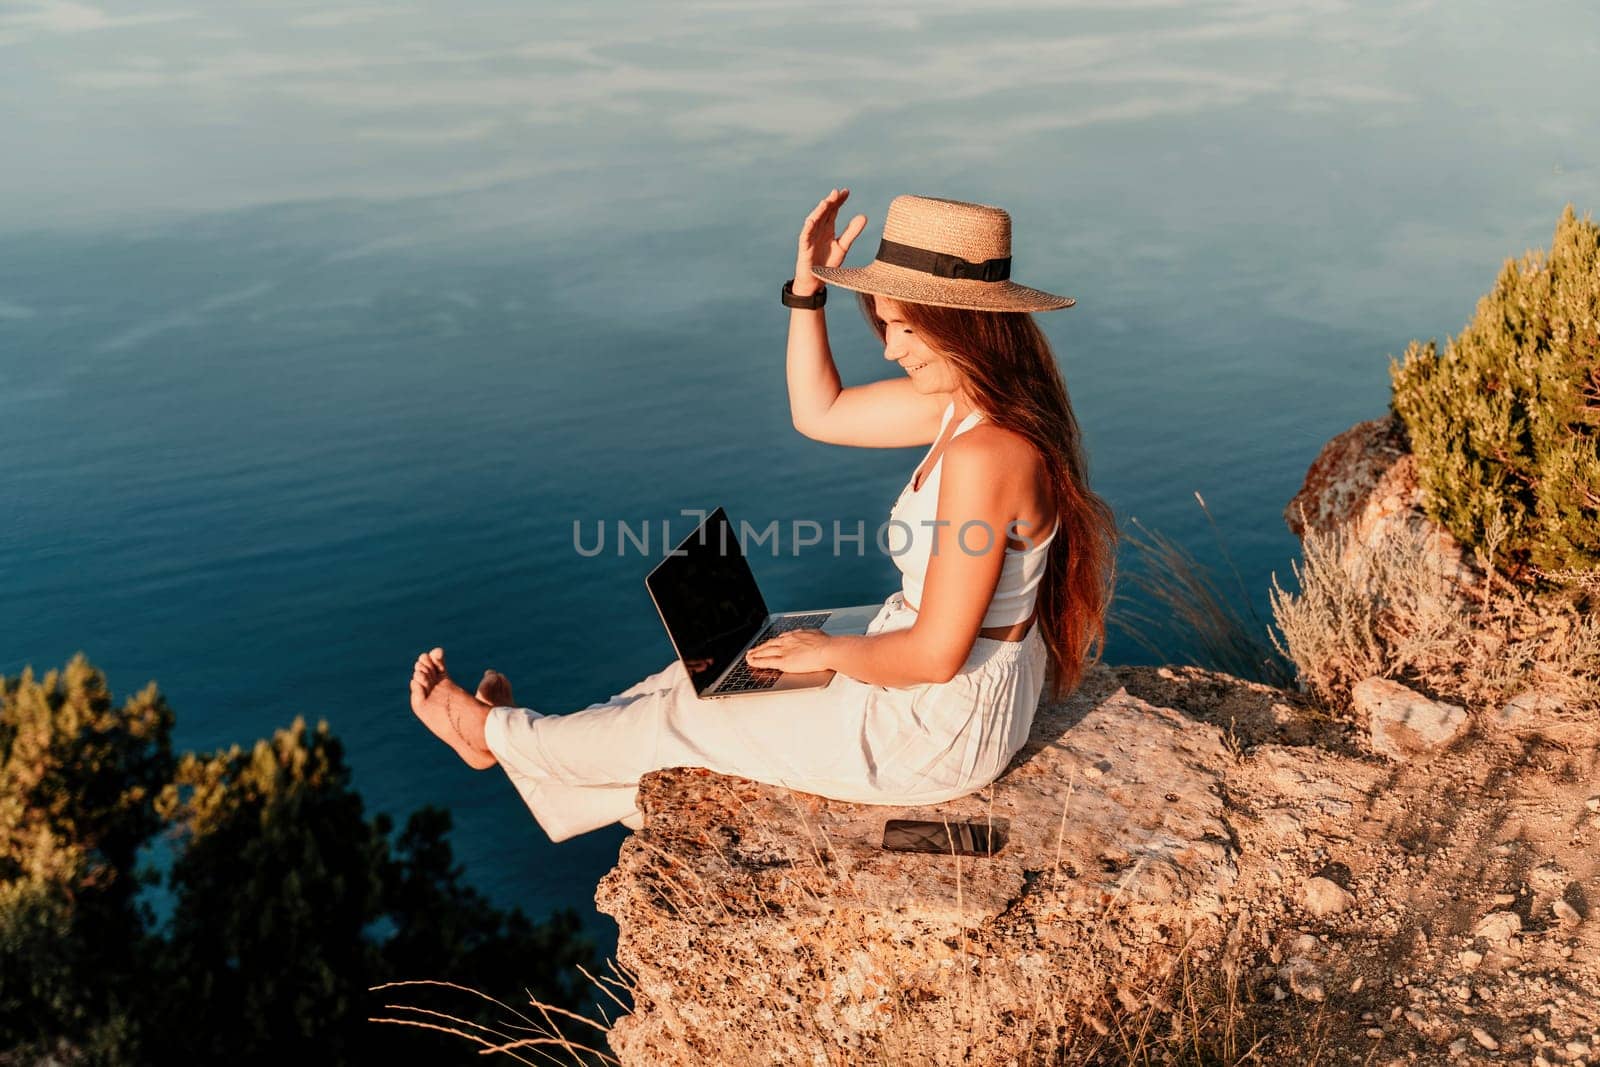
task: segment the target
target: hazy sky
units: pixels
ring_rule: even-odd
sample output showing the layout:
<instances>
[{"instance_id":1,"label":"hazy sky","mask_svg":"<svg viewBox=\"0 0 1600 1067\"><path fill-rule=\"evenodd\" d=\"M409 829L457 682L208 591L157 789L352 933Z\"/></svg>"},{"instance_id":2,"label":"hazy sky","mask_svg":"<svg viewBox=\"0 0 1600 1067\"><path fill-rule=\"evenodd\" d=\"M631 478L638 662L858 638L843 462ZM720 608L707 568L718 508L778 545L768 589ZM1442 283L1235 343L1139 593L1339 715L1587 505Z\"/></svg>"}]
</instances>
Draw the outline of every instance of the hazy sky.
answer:
<instances>
[{"instance_id":1,"label":"hazy sky","mask_svg":"<svg viewBox=\"0 0 1600 1067\"><path fill-rule=\"evenodd\" d=\"M0 564L22 572L0 586L38 609L0 625L0 655L44 667L84 647L122 690L154 675L175 702L184 746L248 741L303 711L330 713L377 808L449 802L467 868L536 912L592 881L615 857L614 837L550 854L502 782L480 777L468 792L403 709L403 670L426 640L515 675L521 698L576 708L668 650L632 560L615 559L606 584L547 563L571 544L568 516L656 517L731 495L757 523L826 500L878 516L919 457L817 447L785 425L782 285L803 217L832 184L849 184L871 223L847 263L870 260L890 197L902 192L980 200L1013 212L1017 280L1079 299L1074 311L1045 317L1090 442L1096 484L1120 509L1203 554L1215 543L1190 494L1202 490L1258 599L1295 550L1279 514L1322 442L1387 403L1387 359L1410 339L1458 330L1506 257L1547 242L1564 203L1600 211L1600 3L1490 0L1109 0L1069 3L842 0L545 4L535 0L0 0ZM877 341L836 293L833 344L847 382L890 374ZM615 650L572 625L614 596L635 598Z\"/></svg>"},{"instance_id":2,"label":"hazy sky","mask_svg":"<svg viewBox=\"0 0 1600 1067\"><path fill-rule=\"evenodd\" d=\"M1513 130L1565 148L1525 160L1528 181L1546 181L1558 197L1583 167L1594 189L1600 73L1600 7L1588 1L1530 6L1483 2L1344 3L1333 0L1113 0L1059 4L773 2L529 4L489 0L366 3L145 0L102 6L65 0L0 1L0 139L10 160L0 167L0 229L339 196L386 198L472 189L516 179L543 178L555 212L599 188L623 198L642 188L685 194L713 183L763 182L799 166L820 175L902 157L924 167L1024 169L1032 154L1099 128L1137 131L1164 117L1209 118L1245 107L1315 127L1333 118L1379 127L1428 120L1499 146ZM1420 170L1442 162L1418 152Z\"/></svg>"}]
</instances>

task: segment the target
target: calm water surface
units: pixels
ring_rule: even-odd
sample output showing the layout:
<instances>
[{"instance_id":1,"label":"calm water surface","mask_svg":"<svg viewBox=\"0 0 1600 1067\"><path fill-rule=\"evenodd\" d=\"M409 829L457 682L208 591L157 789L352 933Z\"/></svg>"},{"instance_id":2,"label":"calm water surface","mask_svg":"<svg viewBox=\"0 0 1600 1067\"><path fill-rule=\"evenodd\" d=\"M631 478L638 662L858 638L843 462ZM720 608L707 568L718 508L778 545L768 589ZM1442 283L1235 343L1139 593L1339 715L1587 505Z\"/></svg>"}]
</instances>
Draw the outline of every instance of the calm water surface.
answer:
<instances>
[{"instance_id":1,"label":"calm water surface","mask_svg":"<svg viewBox=\"0 0 1600 1067\"><path fill-rule=\"evenodd\" d=\"M507 3L364 6L332 4L0 8L0 250L0 672L49 667L84 649L122 694L156 678L176 709L181 747L245 744L302 714L332 722L371 806L400 813L427 801L451 806L468 875L504 904L579 907L604 944L615 935L590 900L624 833L619 827L551 847L501 774L468 772L412 720L404 689L416 652L441 643L463 681L494 665L531 707L559 712L604 699L672 656L641 579L663 547L583 559L573 550L573 519L690 528L679 509L725 505L736 519L878 524L923 450L847 450L805 440L788 427L783 365L787 313L777 302L802 216L835 184L871 222L850 263L869 260L890 197L908 191L1001 204L1016 218L1016 278L1079 299L1077 308L1044 316L1086 434L1096 486L1119 511L1217 558L1195 491L1204 495L1258 605L1297 552L1280 512L1323 442L1387 404L1387 362L1412 339L1456 332L1507 256L1547 242L1563 204L1600 208L1600 15L1593 5L1203 3L959 5L599 4L556 14ZM895 586L888 557L789 549L753 560L771 600L798 605L879 600ZM828 310L835 355L848 384L893 373L842 290ZM1140 661L1139 647L1118 636L1109 658Z\"/></svg>"}]
</instances>

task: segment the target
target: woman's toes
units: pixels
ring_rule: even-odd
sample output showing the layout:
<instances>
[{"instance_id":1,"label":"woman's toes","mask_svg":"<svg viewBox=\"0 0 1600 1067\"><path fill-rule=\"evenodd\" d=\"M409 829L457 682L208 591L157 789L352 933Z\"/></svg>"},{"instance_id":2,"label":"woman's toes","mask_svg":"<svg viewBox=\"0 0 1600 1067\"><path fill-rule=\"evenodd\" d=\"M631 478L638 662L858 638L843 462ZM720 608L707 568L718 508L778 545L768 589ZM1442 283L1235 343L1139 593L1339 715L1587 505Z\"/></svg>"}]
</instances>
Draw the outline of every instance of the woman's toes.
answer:
<instances>
[{"instance_id":1,"label":"woman's toes","mask_svg":"<svg viewBox=\"0 0 1600 1067\"><path fill-rule=\"evenodd\" d=\"M442 676L442 671L429 653L423 653L415 663L412 677L413 685L420 687L422 696L426 696L440 680Z\"/></svg>"}]
</instances>

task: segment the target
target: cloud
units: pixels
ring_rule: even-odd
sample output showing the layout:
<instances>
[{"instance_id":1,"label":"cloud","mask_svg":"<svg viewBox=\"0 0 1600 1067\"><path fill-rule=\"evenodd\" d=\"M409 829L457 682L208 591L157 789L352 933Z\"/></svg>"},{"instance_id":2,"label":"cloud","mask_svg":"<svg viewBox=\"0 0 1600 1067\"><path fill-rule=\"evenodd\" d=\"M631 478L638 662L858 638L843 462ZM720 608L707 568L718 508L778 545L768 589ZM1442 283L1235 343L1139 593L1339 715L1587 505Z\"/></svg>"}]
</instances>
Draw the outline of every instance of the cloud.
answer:
<instances>
[{"instance_id":1,"label":"cloud","mask_svg":"<svg viewBox=\"0 0 1600 1067\"><path fill-rule=\"evenodd\" d=\"M119 332L96 346L96 352L103 353L120 352L135 348L152 337L172 330L199 325L207 313L251 300L276 288L277 282L262 280L245 287L218 294L190 307L175 310L145 321Z\"/></svg>"},{"instance_id":2,"label":"cloud","mask_svg":"<svg viewBox=\"0 0 1600 1067\"><path fill-rule=\"evenodd\" d=\"M918 150L972 155L1025 150L1029 135L1247 107L1293 112L1370 110L1375 121L1409 114L1418 81L1403 41L1427 26L1394 27L1382 11L1337 0L1024 0L985 8L986 25L975 18L970 0L930 0L901 15L850 0L817 0L804 17L842 26L821 50L798 26L789 0L706 0L685 9L636 2L620 20L580 6L551 10L534 23L509 9L496 16L440 23L441 13L423 6L377 7L369 0L333 7L219 6L189 32L164 34L158 62L143 62L127 48L85 49L48 70L49 89L86 114L100 110L100 93L149 121L152 145L181 144L185 115L243 130L305 129L307 151L333 153L359 195L374 194L392 181L392 155L439 156L440 167L405 169L422 190L453 185L458 164L537 169L545 152L628 163L662 141L687 147L707 167L730 161L747 166L843 139L870 139L872 152L899 152L922 131L960 130L967 144ZM255 202L330 185L324 158L300 174L277 169L233 193ZM108 24L116 19L67 0L31 0L31 33L46 23ZM221 44L203 34L243 30L242 40ZM446 159L453 145L463 147L460 162ZM1399 0L1415 11L1432 0ZM1129 5L1146 16L1122 18Z\"/></svg>"},{"instance_id":3,"label":"cloud","mask_svg":"<svg viewBox=\"0 0 1600 1067\"><path fill-rule=\"evenodd\" d=\"M421 145L458 143L481 140L491 135L503 125L500 121L486 119L477 119L449 126L431 127L410 127L370 128L358 130L356 135L359 139L398 144Z\"/></svg>"},{"instance_id":4,"label":"cloud","mask_svg":"<svg viewBox=\"0 0 1600 1067\"><path fill-rule=\"evenodd\" d=\"M97 7L68 0L23 0L23 11L0 15L0 45L16 44L44 35L90 32L185 20L197 17L197 13L188 11L155 12L135 15L114 16Z\"/></svg>"},{"instance_id":5,"label":"cloud","mask_svg":"<svg viewBox=\"0 0 1600 1067\"><path fill-rule=\"evenodd\" d=\"M1265 49L1228 92L1216 80L1225 76L1197 58L1188 68L1170 61L1175 50L1237 40L1301 37L1332 24L1343 38L1387 31L1380 20L1354 18L1342 0L1231 0L1186 8L1193 16L1112 32L1062 33L1059 21L1035 34L981 35L938 32L938 19L970 14L968 0L940 0L919 7L911 23L841 0L820 3L830 16L886 30L919 29L889 62L876 62L872 38L845 37L821 52L790 34L768 36L793 24L793 4L739 2L740 28L723 46L708 44L693 18L645 5L601 36L581 13L550 19L537 39L478 50L449 50L409 40L404 47L351 47L329 51L247 49L171 62L161 70L131 69L124 63L87 67L70 78L79 87L107 90L195 88L296 99L317 110L395 116L423 110L440 113L436 124L421 129L412 122L372 124L361 138L398 144L455 143L485 138L509 114L533 123L574 123L629 114L651 115L672 99L661 125L674 134L696 142L756 132L794 148L816 142L873 111L925 106L1052 86L1143 81L1205 88L1221 104L1288 91L1287 107L1300 102L1299 80L1318 76ZM1000 14L1124 9L1124 0L1084 0L1067 4L1029 0L1002 5ZM364 6L296 15L292 26L338 26L387 9ZM1310 93L1313 101L1354 100L1363 70L1346 86L1326 85ZM1150 92L1123 105L1131 119L1151 113ZM1137 8L1174 9L1177 0L1142 0ZM705 14L734 8L713 0L690 9ZM1079 120L1038 116L1043 128L1059 128ZM1117 121L1117 107L1100 108L1092 121Z\"/></svg>"},{"instance_id":6,"label":"cloud","mask_svg":"<svg viewBox=\"0 0 1600 1067\"><path fill-rule=\"evenodd\" d=\"M806 8L807 13L831 25L843 21L857 20L888 25L919 26L927 18L942 15L970 15L974 9L970 0L924 0L916 12L879 10L852 0L836 0L831 4L813 1ZM1192 0L1024 0L1011 0L1011 2L986 4L985 13L991 16L1047 11L1054 13L1100 10L1137 10L1168 9L1192 6ZM701 0L680 6L685 12L748 15L755 13L768 13L791 19L795 10L792 0Z\"/></svg>"},{"instance_id":7,"label":"cloud","mask_svg":"<svg viewBox=\"0 0 1600 1067\"><path fill-rule=\"evenodd\" d=\"M324 28L338 27L371 20L394 13L392 8L368 6L314 12L310 14L298 16L289 20L289 25L305 27Z\"/></svg>"}]
</instances>

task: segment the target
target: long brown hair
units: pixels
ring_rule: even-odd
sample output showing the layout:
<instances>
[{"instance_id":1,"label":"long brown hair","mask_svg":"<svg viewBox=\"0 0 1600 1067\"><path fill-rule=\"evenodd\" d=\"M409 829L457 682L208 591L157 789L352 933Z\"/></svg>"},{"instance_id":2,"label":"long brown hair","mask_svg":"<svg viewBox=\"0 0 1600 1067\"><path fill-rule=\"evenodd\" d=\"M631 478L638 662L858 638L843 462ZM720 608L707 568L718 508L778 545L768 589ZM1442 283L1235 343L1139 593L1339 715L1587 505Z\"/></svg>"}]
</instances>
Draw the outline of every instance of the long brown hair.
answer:
<instances>
[{"instance_id":1,"label":"long brown hair","mask_svg":"<svg viewBox=\"0 0 1600 1067\"><path fill-rule=\"evenodd\" d=\"M1102 655L1106 634L1105 620L1114 580L1117 533L1113 509L1089 488L1086 456L1065 384L1048 341L1030 313L977 311L898 301L904 320L933 348L946 357L961 373L973 402L993 424L1023 435L1043 458L1051 481L1058 523L1037 597L1037 618L1053 669L1052 699L1059 700L1077 686L1088 666ZM881 341L885 332L870 294L858 293L860 308Z\"/></svg>"}]
</instances>

